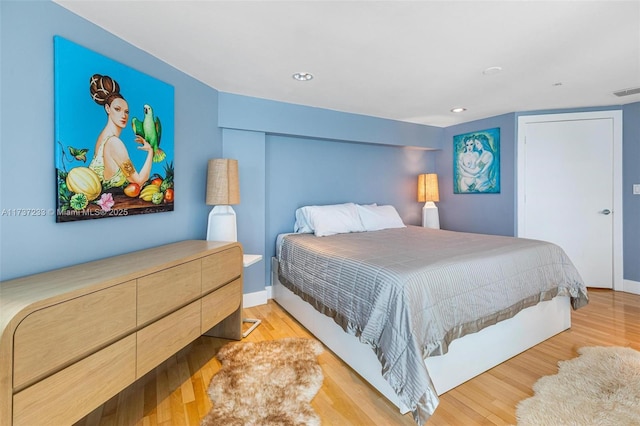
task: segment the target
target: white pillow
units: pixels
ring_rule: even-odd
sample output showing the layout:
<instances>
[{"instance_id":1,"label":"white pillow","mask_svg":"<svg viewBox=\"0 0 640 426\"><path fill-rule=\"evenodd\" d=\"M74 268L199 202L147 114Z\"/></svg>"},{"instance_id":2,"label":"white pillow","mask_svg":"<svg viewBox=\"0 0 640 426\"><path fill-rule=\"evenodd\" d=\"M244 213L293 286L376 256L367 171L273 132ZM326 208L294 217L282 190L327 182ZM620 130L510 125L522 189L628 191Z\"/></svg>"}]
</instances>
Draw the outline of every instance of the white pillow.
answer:
<instances>
[{"instance_id":1,"label":"white pillow","mask_svg":"<svg viewBox=\"0 0 640 426\"><path fill-rule=\"evenodd\" d=\"M341 233L358 232L363 232L364 228L362 224L355 203L346 203L345 204L312 206L306 206L296 210L296 223L293 230L297 233L309 233L313 232L316 236L327 236Z\"/></svg>"},{"instance_id":2,"label":"white pillow","mask_svg":"<svg viewBox=\"0 0 640 426\"><path fill-rule=\"evenodd\" d=\"M358 205L357 208L361 221L365 231L373 231L392 228L401 228L406 227L395 208L390 205L375 206L363 205Z\"/></svg>"},{"instance_id":3,"label":"white pillow","mask_svg":"<svg viewBox=\"0 0 640 426\"><path fill-rule=\"evenodd\" d=\"M309 222L309 213L312 206L307 206L296 209L295 216L294 233L313 233L314 230Z\"/></svg>"}]
</instances>

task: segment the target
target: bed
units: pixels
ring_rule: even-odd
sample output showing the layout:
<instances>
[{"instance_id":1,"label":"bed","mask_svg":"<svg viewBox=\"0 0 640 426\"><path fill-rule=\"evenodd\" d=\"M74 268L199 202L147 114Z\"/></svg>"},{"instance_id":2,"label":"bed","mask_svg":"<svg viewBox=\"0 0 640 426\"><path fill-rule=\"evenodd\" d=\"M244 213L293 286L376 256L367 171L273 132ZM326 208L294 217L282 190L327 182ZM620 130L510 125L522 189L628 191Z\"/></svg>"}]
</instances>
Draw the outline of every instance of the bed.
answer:
<instances>
[{"instance_id":1,"label":"bed","mask_svg":"<svg viewBox=\"0 0 640 426\"><path fill-rule=\"evenodd\" d=\"M423 425L437 407L439 395L505 360L570 327L570 311L588 303L587 291L578 272L560 247L547 242L518 238L436 230L402 224L395 210L386 210L383 221L367 216L383 211L377 206L349 206L349 213L341 215L332 209L304 219L296 212L295 232L278 236L276 255L272 261L272 282L274 299L366 380L399 408L402 413L411 412L416 423Z\"/></svg>"}]
</instances>

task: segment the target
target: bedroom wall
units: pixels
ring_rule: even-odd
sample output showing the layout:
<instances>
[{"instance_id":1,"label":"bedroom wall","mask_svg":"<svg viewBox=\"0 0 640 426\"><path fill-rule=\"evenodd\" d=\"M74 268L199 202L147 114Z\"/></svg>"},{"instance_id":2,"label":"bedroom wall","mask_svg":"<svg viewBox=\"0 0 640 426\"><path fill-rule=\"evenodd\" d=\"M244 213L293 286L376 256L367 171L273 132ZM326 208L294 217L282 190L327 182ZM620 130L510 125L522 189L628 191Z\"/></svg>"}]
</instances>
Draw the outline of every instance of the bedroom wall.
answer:
<instances>
[{"instance_id":1,"label":"bedroom wall","mask_svg":"<svg viewBox=\"0 0 640 426\"><path fill-rule=\"evenodd\" d=\"M516 197L515 172L516 123L515 114L511 113L448 127L444 129L444 140L442 144L442 150L436 154L436 167L439 175L440 201L438 205L440 216L441 228L450 230L466 232L513 236L516 228L515 203ZM464 133L496 128L500 128L500 137L501 189L499 194L453 194L453 137Z\"/></svg>"},{"instance_id":2,"label":"bedroom wall","mask_svg":"<svg viewBox=\"0 0 640 426\"><path fill-rule=\"evenodd\" d=\"M222 151L221 132L217 125L218 92L170 66L130 45L52 2L2 1L0 5L1 72L0 181L0 218L0 281L185 239L203 239L206 234L206 219L210 209L204 202L207 158L219 156ZM176 204L173 212L56 224L54 216L13 216L6 212L12 209L55 209L53 73L53 35L59 35L174 86L175 92L175 190Z\"/></svg>"},{"instance_id":3,"label":"bedroom wall","mask_svg":"<svg viewBox=\"0 0 640 426\"><path fill-rule=\"evenodd\" d=\"M285 232L292 232L295 219L294 213L297 208L305 205L353 202L360 204L376 203L380 205L389 204L394 205L405 224L420 225L422 203L417 202L417 174L435 170L434 155L426 151L414 149L340 142L329 140L272 135L268 137L266 157L267 171L267 198L270 203L268 211L272 217L267 234L272 236ZM311 161L297 161L297 154L301 149Z\"/></svg>"}]
</instances>

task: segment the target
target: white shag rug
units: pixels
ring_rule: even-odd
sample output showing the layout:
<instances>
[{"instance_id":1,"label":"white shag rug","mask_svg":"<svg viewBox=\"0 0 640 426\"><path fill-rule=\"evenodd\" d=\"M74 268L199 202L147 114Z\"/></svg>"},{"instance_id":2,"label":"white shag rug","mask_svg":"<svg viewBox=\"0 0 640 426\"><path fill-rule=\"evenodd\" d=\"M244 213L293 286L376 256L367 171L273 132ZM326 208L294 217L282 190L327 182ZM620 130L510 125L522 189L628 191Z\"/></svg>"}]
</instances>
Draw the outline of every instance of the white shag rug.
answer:
<instances>
[{"instance_id":1,"label":"white shag rug","mask_svg":"<svg viewBox=\"0 0 640 426\"><path fill-rule=\"evenodd\" d=\"M520 402L515 410L519 426L539 425L550 426L583 426L592 425L615 426L640 425L640 352L627 347L583 347L578 350L579 357L558 363L560 369L556 375L542 377L534 385L534 396Z\"/></svg>"}]
</instances>

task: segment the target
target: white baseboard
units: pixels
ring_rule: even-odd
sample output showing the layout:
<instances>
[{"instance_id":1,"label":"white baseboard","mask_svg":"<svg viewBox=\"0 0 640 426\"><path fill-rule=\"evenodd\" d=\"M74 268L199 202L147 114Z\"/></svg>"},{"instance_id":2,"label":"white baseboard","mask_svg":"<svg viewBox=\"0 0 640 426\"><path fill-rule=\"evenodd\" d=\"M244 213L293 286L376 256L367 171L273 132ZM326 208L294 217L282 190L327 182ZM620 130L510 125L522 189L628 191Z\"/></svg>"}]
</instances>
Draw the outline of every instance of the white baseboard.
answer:
<instances>
[{"instance_id":1,"label":"white baseboard","mask_svg":"<svg viewBox=\"0 0 640 426\"><path fill-rule=\"evenodd\" d=\"M249 293L243 295L243 308L247 308L255 306L262 305L267 303L267 294L266 290L262 290L257 292Z\"/></svg>"},{"instance_id":2,"label":"white baseboard","mask_svg":"<svg viewBox=\"0 0 640 426\"><path fill-rule=\"evenodd\" d=\"M623 280L623 291L631 293L640 295L640 282L629 280Z\"/></svg>"},{"instance_id":3,"label":"white baseboard","mask_svg":"<svg viewBox=\"0 0 640 426\"><path fill-rule=\"evenodd\" d=\"M243 308L249 308L254 306L263 305L267 303L268 299L272 299L272 286L265 286L265 290L260 291L251 293L243 294Z\"/></svg>"}]
</instances>

